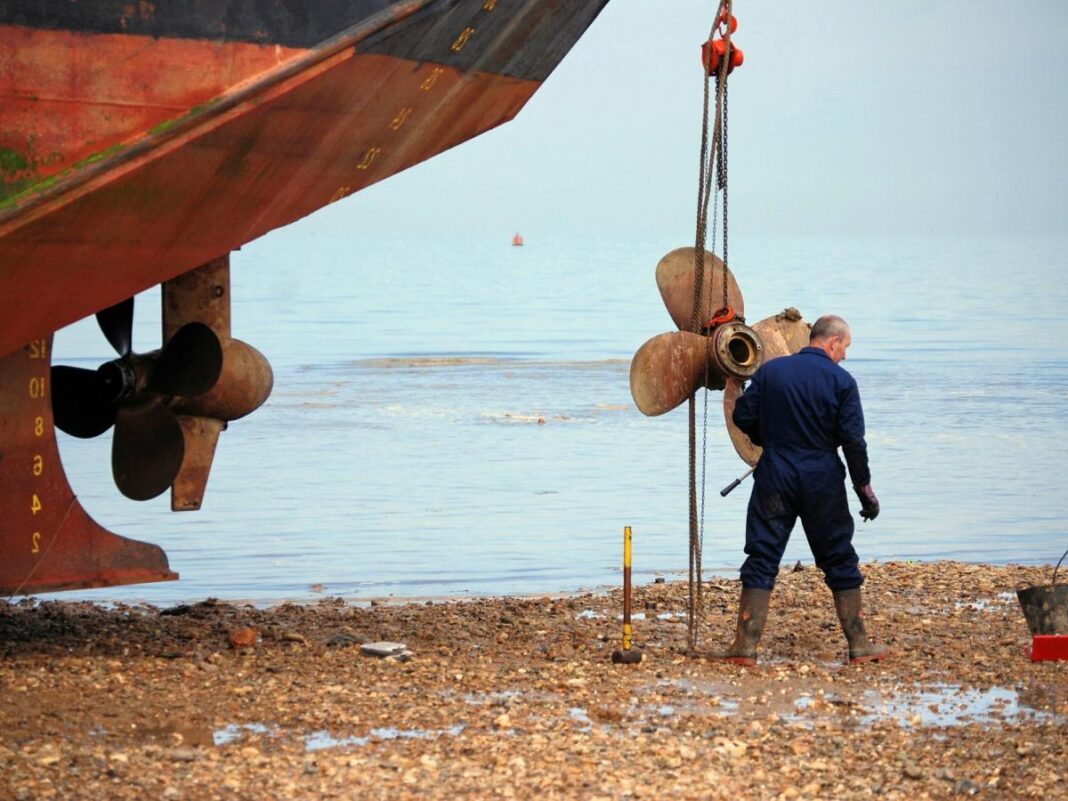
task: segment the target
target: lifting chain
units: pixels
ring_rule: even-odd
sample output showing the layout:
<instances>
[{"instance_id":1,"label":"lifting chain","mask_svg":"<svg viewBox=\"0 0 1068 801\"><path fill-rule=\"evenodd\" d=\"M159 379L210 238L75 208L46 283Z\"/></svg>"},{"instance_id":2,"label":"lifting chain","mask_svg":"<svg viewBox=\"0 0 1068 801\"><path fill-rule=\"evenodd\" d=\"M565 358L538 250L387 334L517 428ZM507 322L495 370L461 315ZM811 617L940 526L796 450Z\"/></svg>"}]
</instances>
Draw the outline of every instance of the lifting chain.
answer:
<instances>
[{"instance_id":1,"label":"lifting chain","mask_svg":"<svg viewBox=\"0 0 1068 801\"><path fill-rule=\"evenodd\" d=\"M712 249L714 253L718 223L718 193L723 192L723 233L722 308L728 308L727 225L727 80L731 50L730 41L732 0L721 0L709 38L710 42L721 27L726 51L715 74L715 115L711 139L709 133L710 73L705 70L695 247L694 300L691 328L696 334L701 332L709 316L703 312L704 256L708 230L708 209L712 200ZM702 567L704 524L704 491L707 448L708 390L705 386L702 433L700 513L698 507L696 464L696 396L691 396L688 403L689 443L689 506L690 510L689 563L688 648L691 654L698 649L700 620L703 616ZM709 359L706 359L706 386L708 382ZM706 337L706 347L711 347L712 337Z\"/></svg>"}]
</instances>

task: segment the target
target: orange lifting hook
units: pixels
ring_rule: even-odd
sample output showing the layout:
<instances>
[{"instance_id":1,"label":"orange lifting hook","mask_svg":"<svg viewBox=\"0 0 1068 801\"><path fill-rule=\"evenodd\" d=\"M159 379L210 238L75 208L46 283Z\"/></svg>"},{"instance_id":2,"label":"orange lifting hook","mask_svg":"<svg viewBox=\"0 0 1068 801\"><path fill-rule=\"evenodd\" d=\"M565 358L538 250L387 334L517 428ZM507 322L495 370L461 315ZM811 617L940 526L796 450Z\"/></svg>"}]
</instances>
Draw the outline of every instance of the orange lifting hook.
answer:
<instances>
[{"instance_id":1,"label":"orange lifting hook","mask_svg":"<svg viewBox=\"0 0 1068 801\"><path fill-rule=\"evenodd\" d=\"M735 313L732 307L728 306L724 306L717 310L708 321L705 327L708 331L716 327L731 321L735 318Z\"/></svg>"}]
</instances>

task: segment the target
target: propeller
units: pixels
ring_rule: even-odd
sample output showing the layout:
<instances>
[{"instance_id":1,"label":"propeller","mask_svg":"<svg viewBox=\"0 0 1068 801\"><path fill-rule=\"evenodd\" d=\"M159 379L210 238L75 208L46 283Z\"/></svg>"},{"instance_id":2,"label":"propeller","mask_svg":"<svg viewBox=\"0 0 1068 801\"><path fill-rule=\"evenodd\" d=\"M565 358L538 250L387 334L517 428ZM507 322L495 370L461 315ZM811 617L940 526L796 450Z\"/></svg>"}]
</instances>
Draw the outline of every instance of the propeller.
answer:
<instances>
[{"instance_id":1,"label":"propeller","mask_svg":"<svg viewBox=\"0 0 1068 801\"><path fill-rule=\"evenodd\" d=\"M147 500L161 494L172 484L181 467L184 454L184 440L181 425L169 406L174 397L191 398L209 391L219 381L224 356L219 338L208 325L191 321L177 330L161 349L140 355L132 351L133 297L97 313L96 318L101 331L120 357L92 370L66 366L52 367L52 403L55 425L66 433L79 438L94 438L115 427L112 445L112 472L118 489L133 500Z\"/></svg>"},{"instance_id":2,"label":"propeller","mask_svg":"<svg viewBox=\"0 0 1068 801\"><path fill-rule=\"evenodd\" d=\"M701 387L724 391L724 411L729 435L740 457L751 465L755 465L761 451L732 423L731 413L747 379L767 360L795 353L808 343L809 326L796 309L787 309L750 327L744 323L744 301L734 276L718 257L706 251L703 257L703 305L698 315L703 332L692 332L696 251L688 246L671 251L657 264L656 281L666 308L679 331L655 335L640 347L631 362L630 383L632 396L639 410L650 416L661 415L681 405Z\"/></svg>"}]
</instances>

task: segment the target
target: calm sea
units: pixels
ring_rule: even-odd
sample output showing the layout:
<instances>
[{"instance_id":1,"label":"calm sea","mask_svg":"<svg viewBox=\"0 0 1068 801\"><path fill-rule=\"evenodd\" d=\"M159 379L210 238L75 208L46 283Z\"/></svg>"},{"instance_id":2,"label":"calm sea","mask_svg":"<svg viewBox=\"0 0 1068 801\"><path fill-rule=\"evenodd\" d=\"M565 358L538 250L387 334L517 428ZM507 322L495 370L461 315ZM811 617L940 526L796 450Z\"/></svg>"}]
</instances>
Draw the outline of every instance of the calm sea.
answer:
<instances>
[{"instance_id":1,"label":"calm sea","mask_svg":"<svg viewBox=\"0 0 1068 801\"><path fill-rule=\"evenodd\" d=\"M232 424L221 439L202 512L171 514L167 496L139 505L118 495L109 474L110 433L90 442L58 435L71 484L92 517L118 533L157 543L167 551L179 582L73 593L63 597L168 603L211 596L260 602L338 595L349 598L560 592L619 583L622 527L633 526L636 580L686 571L688 535L686 417L684 407L660 418L645 418L631 405L627 361L644 339L671 328L652 277L660 255L687 242L527 238L526 247L512 248L509 230L493 241L365 241L276 235L233 254L234 334L264 351L275 369L275 391L261 411ZM865 406L874 485L884 508L878 521L858 525L856 544L862 558L1051 563L1068 547L1068 497L1063 476L1068 435L1068 239L791 239L735 240L730 251L750 322L796 305L810 321L825 311L842 314L853 324L854 340L846 366L858 380ZM745 470L723 431L720 394L707 395L705 566L731 572L740 564L748 483L724 500L717 491ZM93 367L110 354L91 320L57 333L55 362ZM159 344L159 292L139 296L134 349L148 351ZM800 527L785 558L812 563Z\"/></svg>"}]
</instances>

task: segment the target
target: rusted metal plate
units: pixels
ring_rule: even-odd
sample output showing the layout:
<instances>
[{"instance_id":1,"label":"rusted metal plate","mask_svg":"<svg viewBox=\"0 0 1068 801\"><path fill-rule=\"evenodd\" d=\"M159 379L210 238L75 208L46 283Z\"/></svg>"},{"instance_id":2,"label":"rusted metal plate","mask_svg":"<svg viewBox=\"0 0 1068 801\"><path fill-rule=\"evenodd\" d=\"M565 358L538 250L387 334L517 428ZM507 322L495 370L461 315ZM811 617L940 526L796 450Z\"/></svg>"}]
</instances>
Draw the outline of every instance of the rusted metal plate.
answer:
<instances>
[{"instance_id":1,"label":"rusted metal plate","mask_svg":"<svg viewBox=\"0 0 1068 801\"><path fill-rule=\"evenodd\" d=\"M49 591L177 579L161 548L121 537L104 529L92 520L77 501L64 474L54 434L50 397L51 338L44 336L0 359L0 496L4 507L0 522L0 595L25 594Z\"/></svg>"},{"instance_id":2,"label":"rusted metal plate","mask_svg":"<svg viewBox=\"0 0 1068 801\"><path fill-rule=\"evenodd\" d=\"M797 309L789 308L772 317L757 322L752 327L760 337L763 347L763 362L796 353L808 345L810 325L804 321ZM736 402L743 392L743 383L735 379L729 379L724 390L723 407L727 429L732 442L739 456L751 467L755 467L763 449L755 444L733 423L732 416Z\"/></svg>"},{"instance_id":3,"label":"rusted metal plate","mask_svg":"<svg viewBox=\"0 0 1068 801\"><path fill-rule=\"evenodd\" d=\"M672 251L662 258L656 267L656 281L665 305L672 319L680 331L692 331L696 261L694 247L683 247ZM723 278L725 268L727 276L727 303L739 317L744 317L744 303L742 295L732 272L724 266L720 258L705 250L703 265L703 279L702 304L698 318L702 326L707 323L712 314L723 306Z\"/></svg>"}]
</instances>

